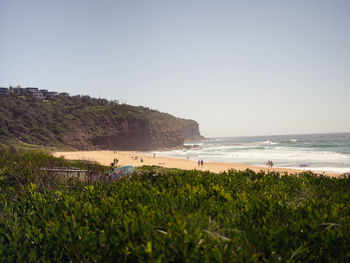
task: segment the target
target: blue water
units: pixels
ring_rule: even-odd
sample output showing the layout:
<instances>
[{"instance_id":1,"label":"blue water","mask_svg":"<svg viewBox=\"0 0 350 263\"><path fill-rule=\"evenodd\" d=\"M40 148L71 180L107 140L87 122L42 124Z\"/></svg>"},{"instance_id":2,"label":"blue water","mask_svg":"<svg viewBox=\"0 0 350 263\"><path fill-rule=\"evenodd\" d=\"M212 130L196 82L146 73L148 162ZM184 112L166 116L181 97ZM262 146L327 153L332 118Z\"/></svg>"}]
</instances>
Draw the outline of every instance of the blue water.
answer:
<instances>
[{"instance_id":1,"label":"blue water","mask_svg":"<svg viewBox=\"0 0 350 263\"><path fill-rule=\"evenodd\" d=\"M156 153L159 155L181 158L185 158L188 156L193 160L202 159L206 161L231 162L255 165L265 166L268 159L272 160L275 167L280 167L310 170L321 172L329 172L340 173L350 172L350 133L334 133L332 134L285 135L271 136L237 137L215 138L203 141L186 143L189 145L197 145L199 146L191 149L178 150Z\"/></svg>"}]
</instances>

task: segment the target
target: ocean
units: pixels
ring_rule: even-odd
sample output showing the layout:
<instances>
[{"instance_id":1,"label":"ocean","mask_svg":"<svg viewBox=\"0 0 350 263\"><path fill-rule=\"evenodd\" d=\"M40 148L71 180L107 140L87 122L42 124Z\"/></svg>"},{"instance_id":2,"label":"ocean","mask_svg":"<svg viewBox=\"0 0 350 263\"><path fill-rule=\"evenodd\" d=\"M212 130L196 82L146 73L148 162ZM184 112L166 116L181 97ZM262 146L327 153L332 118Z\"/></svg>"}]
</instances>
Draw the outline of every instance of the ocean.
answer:
<instances>
[{"instance_id":1,"label":"ocean","mask_svg":"<svg viewBox=\"0 0 350 263\"><path fill-rule=\"evenodd\" d=\"M202 159L206 162L229 162L253 165L266 166L267 160L272 160L275 167L291 168L305 170L310 170L318 172L329 172L343 174L341 173L350 172L350 133L333 133L331 134L284 135L270 136L236 137L214 138L196 142L189 142L184 145L197 146L189 149L185 149L161 152L156 152L157 155L179 158L187 158L187 156L192 160Z\"/></svg>"}]
</instances>

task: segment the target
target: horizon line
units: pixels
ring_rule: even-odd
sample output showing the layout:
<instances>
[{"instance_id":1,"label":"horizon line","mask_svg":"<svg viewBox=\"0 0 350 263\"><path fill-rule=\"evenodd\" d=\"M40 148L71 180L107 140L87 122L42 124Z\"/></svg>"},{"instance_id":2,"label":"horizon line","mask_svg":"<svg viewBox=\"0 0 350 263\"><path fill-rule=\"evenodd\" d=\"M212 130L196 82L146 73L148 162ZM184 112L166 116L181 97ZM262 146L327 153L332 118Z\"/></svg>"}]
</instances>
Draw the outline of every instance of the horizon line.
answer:
<instances>
[{"instance_id":1,"label":"horizon line","mask_svg":"<svg viewBox=\"0 0 350 263\"><path fill-rule=\"evenodd\" d=\"M279 134L261 135L252 135L234 136L229 136L211 137L205 137L205 140L208 139L228 138L232 138L247 137L262 137L267 136L265 137L272 136L287 136L298 135L296 136L305 135L318 135L335 134L350 134L350 131L346 131L348 132L325 132L309 133L305 133L287 134Z\"/></svg>"}]
</instances>

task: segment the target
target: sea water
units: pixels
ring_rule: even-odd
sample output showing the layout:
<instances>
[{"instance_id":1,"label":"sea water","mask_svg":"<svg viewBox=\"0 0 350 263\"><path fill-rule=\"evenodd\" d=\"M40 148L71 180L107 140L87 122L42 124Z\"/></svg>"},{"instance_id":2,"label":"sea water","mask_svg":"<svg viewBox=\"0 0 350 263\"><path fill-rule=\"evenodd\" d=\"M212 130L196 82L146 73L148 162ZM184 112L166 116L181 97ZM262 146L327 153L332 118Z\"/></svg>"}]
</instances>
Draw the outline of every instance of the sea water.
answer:
<instances>
[{"instance_id":1,"label":"sea water","mask_svg":"<svg viewBox=\"0 0 350 263\"><path fill-rule=\"evenodd\" d=\"M217 162L229 162L253 165L266 166L267 160L272 160L275 167L291 168L305 170L310 170L320 172L329 172L343 174L341 173L350 172L350 133L335 133L331 134L290 135L267 136L213 138L202 141L185 143L196 147L186 149L176 150L165 152L157 152L158 155L180 158L189 158L193 160L203 159L204 161Z\"/></svg>"}]
</instances>

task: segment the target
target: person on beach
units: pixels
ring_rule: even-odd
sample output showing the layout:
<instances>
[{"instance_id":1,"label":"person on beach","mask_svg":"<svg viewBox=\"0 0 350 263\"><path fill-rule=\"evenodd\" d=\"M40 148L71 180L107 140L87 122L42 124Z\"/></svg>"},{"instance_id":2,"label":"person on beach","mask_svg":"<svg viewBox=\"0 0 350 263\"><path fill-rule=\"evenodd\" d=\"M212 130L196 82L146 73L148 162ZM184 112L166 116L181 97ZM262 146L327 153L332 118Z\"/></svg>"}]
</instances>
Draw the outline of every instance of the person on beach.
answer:
<instances>
[{"instance_id":1,"label":"person on beach","mask_svg":"<svg viewBox=\"0 0 350 263\"><path fill-rule=\"evenodd\" d=\"M204 161L201 159L200 163L203 168Z\"/></svg>"},{"instance_id":2,"label":"person on beach","mask_svg":"<svg viewBox=\"0 0 350 263\"><path fill-rule=\"evenodd\" d=\"M268 167L272 168L273 167L273 163L272 160L268 160L267 165Z\"/></svg>"},{"instance_id":3,"label":"person on beach","mask_svg":"<svg viewBox=\"0 0 350 263\"><path fill-rule=\"evenodd\" d=\"M144 161L142 156L140 160L141 160L142 163Z\"/></svg>"},{"instance_id":4,"label":"person on beach","mask_svg":"<svg viewBox=\"0 0 350 263\"><path fill-rule=\"evenodd\" d=\"M201 163L199 159L198 162L198 167L200 167Z\"/></svg>"},{"instance_id":5,"label":"person on beach","mask_svg":"<svg viewBox=\"0 0 350 263\"><path fill-rule=\"evenodd\" d=\"M110 182L116 178L116 172L114 164L114 163L115 162L111 163L110 171L109 171L107 176L106 179L109 183Z\"/></svg>"},{"instance_id":6,"label":"person on beach","mask_svg":"<svg viewBox=\"0 0 350 263\"><path fill-rule=\"evenodd\" d=\"M117 165L119 161L116 157L114 160L114 165Z\"/></svg>"},{"instance_id":7,"label":"person on beach","mask_svg":"<svg viewBox=\"0 0 350 263\"><path fill-rule=\"evenodd\" d=\"M156 154L157 153L153 153L153 158L155 158Z\"/></svg>"}]
</instances>

